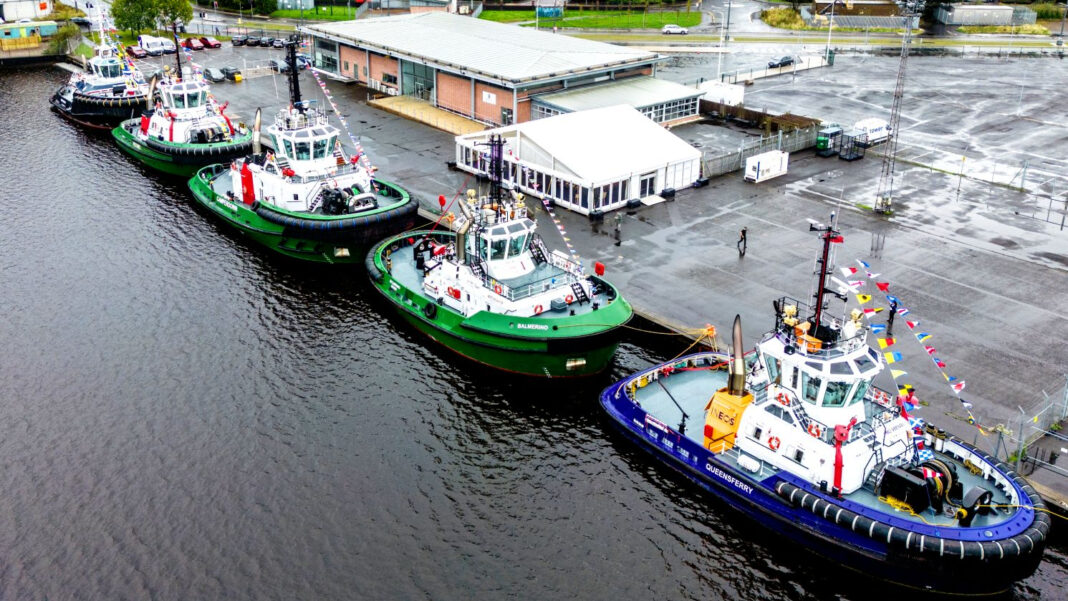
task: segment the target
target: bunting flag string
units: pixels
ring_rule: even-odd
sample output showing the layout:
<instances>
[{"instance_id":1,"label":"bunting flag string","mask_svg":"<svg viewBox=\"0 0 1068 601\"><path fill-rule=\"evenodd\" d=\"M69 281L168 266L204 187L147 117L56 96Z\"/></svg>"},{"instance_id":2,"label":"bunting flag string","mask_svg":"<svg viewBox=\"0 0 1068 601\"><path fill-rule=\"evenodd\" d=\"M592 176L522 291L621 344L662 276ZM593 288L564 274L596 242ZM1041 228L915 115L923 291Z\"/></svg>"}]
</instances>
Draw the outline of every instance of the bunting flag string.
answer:
<instances>
[{"instance_id":1,"label":"bunting flag string","mask_svg":"<svg viewBox=\"0 0 1068 601\"><path fill-rule=\"evenodd\" d=\"M933 337L929 332L915 331L920 323L918 319L905 320L905 324L912 333L917 342L929 356L965 409L968 423L975 426L986 436L986 430L979 424L971 411L973 405L961 396L965 386L964 381L948 374L946 363L936 356L937 348L924 343ZM891 311L895 311L895 315L891 315L890 320L896 315L904 317L910 314L910 310L904 306L900 298L889 292L890 283L879 281L874 284L883 293ZM906 395L909 401L912 400L913 386L898 381L908 372L891 368L890 373L901 395ZM902 360L903 356L900 351L882 353L888 364L893 364ZM886 349L899 340L888 336L876 340L881 349ZM887 324L871 324L872 334L885 333L889 334ZM865 316L870 318L882 307L863 309ZM858 258L857 263L863 266L866 270L870 269L870 265ZM870 279L879 276L867 270ZM899 403L908 402L899 399ZM923 446L918 446L918 451Z\"/></svg>"},{"instance_id":2,"label":"bunting flag string","mask_svg":"<svg viewBox=\"0 0 1068 601\"><path fill-rule=\"evenodd\" d=\"M373 188L377 192L378 186L375 180L375 174L376 168L371 165L368 157L362 146L361 142L352 132L346 120L339 109L325 83L316 70L310 69L311 72L324 97L348 136L354 148L354 158L370 175Z\"/></svg>"}]
</instances>

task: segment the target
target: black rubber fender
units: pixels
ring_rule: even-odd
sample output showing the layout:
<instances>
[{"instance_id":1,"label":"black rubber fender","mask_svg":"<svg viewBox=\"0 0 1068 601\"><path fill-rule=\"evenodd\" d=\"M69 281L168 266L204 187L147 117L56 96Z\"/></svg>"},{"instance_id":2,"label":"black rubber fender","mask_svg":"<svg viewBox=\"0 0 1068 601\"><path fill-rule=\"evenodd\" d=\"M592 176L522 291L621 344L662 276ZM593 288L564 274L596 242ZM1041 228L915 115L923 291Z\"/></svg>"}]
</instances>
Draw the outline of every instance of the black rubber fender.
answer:
<instances>
[{"instance_id":1,"label":"black rubber fender","mask_svg":"<svg viewBox=\"0 0 1068 601\"><path fill-rule=\"evenodd\" d=\"M423 311L424 315L429 319L434 320L437 314L437 305L429 302L423 306Z\"/></svg>"},{"instance_id":2,"label":"black rubber fender","mask_svg":"<svg viewBox=\"0 0 1068 601\"><path fill-rule=\"evenodd\" d=\"M377 254L385 244L385 239L373 246L371 250L367 255L365 261L365 267L372 280L376 283L381 283L385 276L375 263L375 258Z\"/></svg>"}]
</instances>

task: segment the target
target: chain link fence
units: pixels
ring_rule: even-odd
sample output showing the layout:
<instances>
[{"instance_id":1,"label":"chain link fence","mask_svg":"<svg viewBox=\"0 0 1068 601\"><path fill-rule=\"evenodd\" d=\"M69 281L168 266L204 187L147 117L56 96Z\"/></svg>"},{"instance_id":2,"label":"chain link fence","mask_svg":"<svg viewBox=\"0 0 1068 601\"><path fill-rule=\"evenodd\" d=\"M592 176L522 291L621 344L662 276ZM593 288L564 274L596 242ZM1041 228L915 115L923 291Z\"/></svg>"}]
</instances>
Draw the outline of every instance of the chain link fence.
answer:
<instances>
[{"instance_id":1,"label":"chain link fence","mask_svg":"<svg viewBox=\"0 0 1068 601\"><path fill-rule=\"evenodd\" d=\"M772 150L780 150L792 153L815 145L819 126L815 125L805 128L796 129L789 132L780 131L776 134L764 136L759 140L742 144L738 150L725 153L714 154L706 150L702 156L703 177L712 177L744 169L745 159Z\"/></svg>"}]
</instances>

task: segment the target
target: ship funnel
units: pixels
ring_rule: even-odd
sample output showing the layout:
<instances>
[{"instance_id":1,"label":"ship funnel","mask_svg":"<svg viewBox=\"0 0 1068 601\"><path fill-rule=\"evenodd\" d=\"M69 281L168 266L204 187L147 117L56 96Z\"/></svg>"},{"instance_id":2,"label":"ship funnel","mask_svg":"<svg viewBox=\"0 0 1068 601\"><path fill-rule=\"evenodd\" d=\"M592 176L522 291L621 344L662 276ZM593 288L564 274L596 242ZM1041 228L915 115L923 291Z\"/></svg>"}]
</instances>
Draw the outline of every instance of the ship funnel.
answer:
<instances>
[{"instance_id":1,"label":"ship funnel","mask_svg":"<svg viewBox=\"0 0 1068 601\"><path fill-rule=\"evenodd\" d=\"M736 315L733 325L732 332L732 356L729 371L730 375L728 385L728 390L731 395L740 396L745 393L745 381L746 377L745 364L742 346L742 333L740 316Z\"/></svg>"},{"instance_id":2,"label":"ship funnel","mask_svg":"<svg viewBox=\"0 0 1068 601\"><path fill-rule=\"evenodd\" d=\"M465 218L464 222L457 231L456 236L456 255L457 259L460 264L466 264L467 254L467 234L472 225L474 218L470 209L468 203L460 201L458 205Z\"/></svg>"},{"instance_id":3,"label":"ship funnel","mask_svg":"<svg viewBox=\"0 0 1068 601\"><path fill-rule=\"evenodd\" d=\"M261 151L261 110L259 107L256 112L254 120L252 141L253 145L253 153L258 155Z\"/></svg>"},{"instance_id":4,"label":"ship funnel","mask_svg":"<svg viewBox=\"0 0 1068 601\"><path fill-rule=\"evenodd\" d=\"M149 91L146 97L146 110L152 110L154 105L154 97L156 89L158 82L158 76L154 75L153 76L150 82Z\"/></svg>"}]
</instances>

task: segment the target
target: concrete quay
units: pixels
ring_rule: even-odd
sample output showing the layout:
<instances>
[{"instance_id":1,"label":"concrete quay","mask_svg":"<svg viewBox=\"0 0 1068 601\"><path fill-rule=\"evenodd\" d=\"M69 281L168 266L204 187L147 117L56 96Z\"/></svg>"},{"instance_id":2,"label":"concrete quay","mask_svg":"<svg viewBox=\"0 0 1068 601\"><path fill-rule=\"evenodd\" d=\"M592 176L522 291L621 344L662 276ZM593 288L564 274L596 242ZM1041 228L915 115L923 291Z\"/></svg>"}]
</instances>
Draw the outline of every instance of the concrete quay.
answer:
<instances>
[{"instance_id":1,"label":"concrete quay","mask_svg":"<svg viewBox=\"0 0 1068 601\"><path fill-rule=\"evenodd\" d=\"M875 151L856 163L817 157L810 151L793 154L788 175L756 185L744 183L740 173L714 178L706 188L679 191L674 200L622 214L622 245L614 246L614 213L599 224L563 210L556 212L574 248L587 265L598 259L607 264L607 275L642 315L669 328L685 332L711 323L724 333L736 313L741 315L748 348L773 324L771 301L785 294L801 300L810 298L818 244L807 219L826 221L834 210L846 242L837 251L837 265L857 265L854 259L865 259L922 324L948 373L968 383L962 396L974 404L973 413L982 425L1007 424L1063 382L1065 341L1068 337L1068 234L1060 228L1066 161L1055 152L1068 146L1068 125L1053 118L1068 65L1049 59L950 59L913 57L902 111L901 157L896 170L894 215L885 218L857 205L873 205L882 163ZM478 182L444 165L455 156L452 135L368 106L366 88L327 82L338 107L381 175L410 189L428 213L437 210L439 193L451 198ZM746 105L847 123L888 113L898 61L888 57L839 57L834 67L760 80L746 90ZM899 318L894 328L908 381L928 405L921 416L993 452L997 438L965 423L959 400ZM268 77L213 88L247 122L259 106L266 119L287 102L284 79ZM689 124L675 132L705 150L730 149L754 133L707 124ZM715 56L675 58L660 74L675 81L691 81L715 68ZM210 67L278 56L270 50L225 47L196 56ZM1051 500L1068 500L1068 482L1040 470L1030 477L1048 489ZM540 232L550 247L564 247L555 228L542 213ZM310 74L301 75L305 98L324 99ZM748 251L742 258L735 247L741 227L748 227ZM1029 171L1022 191L1018 170L1028 160ZM831 313L841 313L842 303L831 300ZM979 87L973 80L980 71L986 79ZM888 374L879 386L894 388Z\"/></svg>"}]
</instances>

